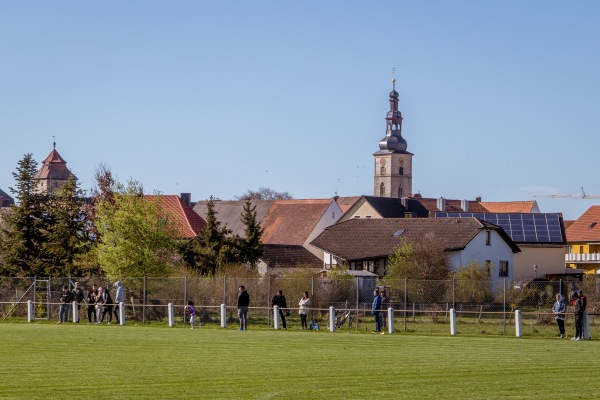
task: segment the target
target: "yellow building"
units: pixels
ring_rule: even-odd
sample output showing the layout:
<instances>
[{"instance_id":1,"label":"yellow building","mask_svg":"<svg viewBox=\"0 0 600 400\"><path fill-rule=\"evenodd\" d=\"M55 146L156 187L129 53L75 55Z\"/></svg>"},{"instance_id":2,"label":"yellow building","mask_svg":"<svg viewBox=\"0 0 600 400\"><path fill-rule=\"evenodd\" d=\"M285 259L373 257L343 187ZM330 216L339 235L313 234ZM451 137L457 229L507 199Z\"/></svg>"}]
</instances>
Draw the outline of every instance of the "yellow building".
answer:
<instances>
[{"instance_id":1,"label":"yellow building","mask_svg":"<svg viewBox=\"0 0 600 400\"><path fill-rule=\"evenodd\" d=\"M592 206L566 229L566 233L568 246L568 252L565 256L565 262L567 267L583 270L587 274L600 274L600 206Z\"/></svg>"}]
</instances>

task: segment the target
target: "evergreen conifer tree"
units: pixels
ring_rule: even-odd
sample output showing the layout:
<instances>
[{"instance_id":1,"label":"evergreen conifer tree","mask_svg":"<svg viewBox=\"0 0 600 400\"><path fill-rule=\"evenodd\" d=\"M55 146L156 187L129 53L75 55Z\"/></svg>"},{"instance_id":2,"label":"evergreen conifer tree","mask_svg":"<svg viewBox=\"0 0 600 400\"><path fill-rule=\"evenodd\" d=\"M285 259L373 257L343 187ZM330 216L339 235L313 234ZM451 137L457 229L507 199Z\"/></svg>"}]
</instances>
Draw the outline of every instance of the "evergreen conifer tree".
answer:
<instances>
[{"instance_id":1,"label":"evergreen conifer tree","mask_svg":"<svg viewBox=\"0 0 600 400\"><path fill-rule=\"evenodd\" d=\"M247 199L244 205L242 216L242 221L245 227L245 237L239 239L240 245L241 261L249 264L253 269L264 252L264 247L261 240L263 231L258 222L257 219L256 205L253 205L250 199Z\"/></svg>"},{"instance_id":2,"label":"evergreen conifer tree","mask_svg":"<svg viewBox=\"0 0 600 400\"><path fill-rule=\"evenodd\" d=\"M0 257L2 261L2 268L1 273L6 276L25 276L44 275L43 266L41 258L41 250L43 239L44 220L42 206L44 196L37 192L37 182L33 179L37 170L37 165L31 153L27 153L18 163L16 171L12 174L16 182L16 187L9 190L15 195L17 204L5 212L3 216L2 227L0 231Z\"/></svg>"}]
</instances>

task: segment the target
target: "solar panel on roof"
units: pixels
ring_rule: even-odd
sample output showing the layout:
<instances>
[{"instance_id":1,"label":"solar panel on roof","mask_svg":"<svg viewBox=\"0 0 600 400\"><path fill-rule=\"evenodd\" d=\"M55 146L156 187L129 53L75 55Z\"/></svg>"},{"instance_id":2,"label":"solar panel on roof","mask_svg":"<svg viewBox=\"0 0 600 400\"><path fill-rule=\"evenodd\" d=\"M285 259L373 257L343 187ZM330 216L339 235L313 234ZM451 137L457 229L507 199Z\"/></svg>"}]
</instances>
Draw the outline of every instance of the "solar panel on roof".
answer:
<instances>
[{"instance_id":1,"label":"solar panel on roof","mask_svg":"<svg viewBox=\"0 0 600 400\"><path fill-rule=\"evenodd\" d=\"M560 216L557 214L546 214L540 213L530 214L508 213L484 213L448 212L438 212L434 213L435 218L449 217L453 218L460 217L474 217L497 225L503 228L513 241L524 243L563 243L563 233Z\"/></svg>"}]
</instances>

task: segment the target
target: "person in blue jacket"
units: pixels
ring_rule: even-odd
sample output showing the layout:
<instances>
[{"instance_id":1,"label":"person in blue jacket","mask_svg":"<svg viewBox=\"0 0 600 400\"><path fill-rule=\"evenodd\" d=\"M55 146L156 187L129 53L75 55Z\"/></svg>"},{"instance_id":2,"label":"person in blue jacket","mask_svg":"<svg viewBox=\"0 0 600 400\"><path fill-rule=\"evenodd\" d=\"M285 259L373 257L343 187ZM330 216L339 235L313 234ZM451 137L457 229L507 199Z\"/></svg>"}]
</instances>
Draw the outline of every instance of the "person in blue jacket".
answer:
<instances>
[{"instance_id":1,"label":"person in blue jacket","mask_svg":"<svg viewBox=\"0 0 600 400\"><path fill-rule=\"evenodd\" d=\"M374 317L375 323L375 332L381 332L380 310L381 310L382 300L378 289L375 289L374 294L374 298L372 306L372 312L371 312Z\"/></svg>"}]
</instances>

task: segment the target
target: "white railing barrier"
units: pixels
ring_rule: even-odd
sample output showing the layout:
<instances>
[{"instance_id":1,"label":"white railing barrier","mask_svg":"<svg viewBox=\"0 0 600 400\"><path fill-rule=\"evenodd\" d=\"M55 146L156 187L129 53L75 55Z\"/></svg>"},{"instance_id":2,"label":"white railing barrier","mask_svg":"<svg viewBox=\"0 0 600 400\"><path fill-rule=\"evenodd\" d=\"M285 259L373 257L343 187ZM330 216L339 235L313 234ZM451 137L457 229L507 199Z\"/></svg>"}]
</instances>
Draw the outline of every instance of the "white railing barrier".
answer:
<instances>
[{"instance_id":1,"label":"white railing barrier","mask_svg":"<svg viewBox=\"0 0 600 400\"><path fill-rule=\"evenodd\" d=\"M226 320L227 318L226 310L226 306L225 304L221 304L220 308L221 320L221 328L226 328L227 324Z\"/></svg>"},{"instance_id":2,"label":"white railing barrier","mask_svg":"<svg viewBox=\"0 0 600 400\"><path fill-rule=\"evenodd\" d=\"M125 307L123 302L121 302L118 304L119 310L119 323L120 325L124 325L125 323Z\"/></svg>"},{"instance_id":3,"label":"white railing barrier","mask_svg":"<svg viewBox=\"0 0 600 400\"><path fill-rule=\"evenodd\" d=\"M279 331L280 327L279 305L274 305L273 308L273 313L274 329Z\"/></svg>"},{"instance_id":4,"label":"white railing barrier","mask_svg":"<svg viewBox=\"0 0 600 400\"><path fill-rule=\"evenodd\" d=\"M388 321L388 332L391 333L389 334L394 333L394 311L392 307L388 308L388 316L387 314Z\"/></svg>"},{"instance_id":5,"label":"white railing barrier","mask_svg":"<svg viewBox=\"0 0 600 400\"><path fill-rule=\"evenodd\" d=\"M72 321L73 323L77 323L79 319L77 303L76 301L73 301L71 305L72 307Z\"/></svg>"},{"instance_id":6,"label":"white railing barrier","mask_svg":"<svg viewBox=\"0 0 600 400\"><path fill-rule=\"evenodd\" d=\"M335 310L333 306L332 305L329 309L329 328L330 332L335 332L336 328L336 321L335 314Z\"/></svg>"},{"instance_id":7,"label":"white railing barrier","mask_svg":"<svg viewBox=\"0 0 600 400\"><path fill-rule=\"evenodd\" d=\"M450 309L450 332L452 336L456 335L456 314L455 309Z\"/></svg>"},{"instance_id":8,"label":"white railing barrier","mask_svg":"<svg viewBox=\"0 0 600 400\"><path fill-rule=\"evenodd\" d=\"M169 327L173 327L175 325L174 322L174 307L172 303L168 303L168 319Z\"/></svg>"},{"instance_id":9,"label":"white railing barrier","mask_svg":"<svg viewBox=\"0 0 600 400\"><path fill-rule=\"evenodd\" d=\"M34 318L34 306L32 301L28 299L27 304L27 322L33 322Z\"/></svg>"},{"instance_id":10,"label":"white railing barrier","mask_svg":"<svg viewBox=\"0 0 600 400\"><path fill-rule=\"evenodd\" d=\"M515 321L516 337L520 337L522 336L521 327L521 314L520 310L515 310Z\"/></svg>"}]
</instances>

